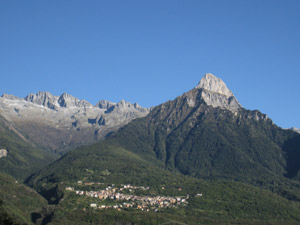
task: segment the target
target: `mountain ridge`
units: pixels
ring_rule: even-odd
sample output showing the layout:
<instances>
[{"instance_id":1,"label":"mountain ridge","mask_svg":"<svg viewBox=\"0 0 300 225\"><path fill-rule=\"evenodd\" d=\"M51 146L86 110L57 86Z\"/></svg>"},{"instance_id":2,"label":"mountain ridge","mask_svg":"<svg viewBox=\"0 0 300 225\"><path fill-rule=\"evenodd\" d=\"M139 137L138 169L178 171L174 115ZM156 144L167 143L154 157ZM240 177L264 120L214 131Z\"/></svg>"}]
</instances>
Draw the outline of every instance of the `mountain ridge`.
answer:
<instances>
[{"instance_id":1,"label":"mountain ridge","mask_svg":"<svg viewBox=\"0 0 300 225\"><path fill-rule=\"evenodd\" d=\"M11 94L3 93L1 97L2 98L10 100L24 100L28 102L30 102L37 105L41 105L47 107L51 109L58 109L55 107L62 107L66 108L70 107L87 108L96 107L103 108L104 104L106 104L112 106L119 104L124 104L124 103L128 105L128 107L133 107L139 109L149 109L152 107L146 108L141 106L137 103L132 103L128 102L123 99L116 103L106 100L101 99L94 105L89 102L88 101L83 99L79 99L67 93L63 93L59 96L56 96L51 93L47 91L39 91L36 93L31 93L26 96L27 97L21 98Z\"/></svg>"},{"instance_id":2,"label":"mountain ridge","mask_svg":"<svg viewBox=\"0 0 300 225\"><path fill-rule=\"evenodd\" d=\"M35 94L29 94L24 98L20 98L12 95L4 94L0 98L0 113L5 119L13 124L15 129L20 131L26 138L45 149L60 153L72 148L77 147L83 144L88 144L104 138L108 134L115 131L135 118L146 116L149 112L151 108L144 108L136 103L133 104L124 100L117 103L110 102L106 100L100 100L97 104L93 105L85 100L81 100L66 93L56 97L49 92L39 92Z\"/></svg>"}]
</instances>

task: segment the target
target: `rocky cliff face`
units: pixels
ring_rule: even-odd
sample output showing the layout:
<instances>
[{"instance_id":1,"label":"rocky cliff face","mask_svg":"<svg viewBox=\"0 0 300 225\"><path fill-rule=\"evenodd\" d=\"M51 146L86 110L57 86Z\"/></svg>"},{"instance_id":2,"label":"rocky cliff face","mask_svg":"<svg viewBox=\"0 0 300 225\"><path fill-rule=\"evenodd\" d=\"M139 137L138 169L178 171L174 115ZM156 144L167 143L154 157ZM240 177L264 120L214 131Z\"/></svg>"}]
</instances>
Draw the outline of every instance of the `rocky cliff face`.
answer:
<instances>
[{"instance_id":1,"label":"rocky cliff face","mask_svg":"<svg viewBox=\"0 0 300 225\"><path fill-rule=\"evenodd\" d=\"M210 105L214 107L219 107L223 109L228 109L231 111L237 111L241 106L238 101L234 96L232 92L228 89L225 83L220 79L209 73L204 76L196 87L196 89L198 89L202 90L201 93L201 98L205 101L207 105Z\"/></svg>"},{"instance_id":2,"label":"rocky cliff face","mask_svg":"<svg viewBox=\"0 0 300 225\"><path fill-rule=\"evenodd\" d=\"M115 103L104 100L100 101L94 106L86 100L81 100L65 93L60 96L55 96L48 92L39 92L35 94L30 94L24 98L19 98L15 96L5 94L0 97L0 113L5 119L18 128L26 138L47 149L58 152L84 144L91 143L104 137L109 133L116 130L127 123L136 118L145 116L149 113L150 109L141 107L137 104L132 104L123 100L118 103Z\"/></svg>"},{"instance_id":3,"label":"rocky cliff face","mask_svg":"<svg viewBox=\"0 0 300 225\"><path fill-rule=\"evenodd\" d=\"M222 95L229 96L233 96L233 93L228 89L226 85L221 79L216 77L212 74L211 73L207 73L200 81L196 87L196 88L200 89L204 89L211 92Z\"/></svg>"}]
</instances>

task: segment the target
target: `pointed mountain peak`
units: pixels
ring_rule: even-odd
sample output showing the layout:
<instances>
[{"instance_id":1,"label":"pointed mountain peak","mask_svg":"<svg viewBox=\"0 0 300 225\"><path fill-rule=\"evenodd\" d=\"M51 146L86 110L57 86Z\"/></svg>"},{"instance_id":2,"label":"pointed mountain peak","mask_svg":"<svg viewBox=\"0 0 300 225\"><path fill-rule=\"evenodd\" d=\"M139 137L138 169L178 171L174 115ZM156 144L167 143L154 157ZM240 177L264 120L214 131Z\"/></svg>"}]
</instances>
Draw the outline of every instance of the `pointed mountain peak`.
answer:
<instances>
[{"instance_id":1,"label":"pointed mountain peak","mask_svg":"<svg viewBox=\"0 0 300 225\"><path fill-rule=\"evenodd\" d=\"M196 88L201 89L203 89L220 94L228 96L233 96L233 93L229 90L224 82L219 78L210 73L207 73L200 81Z\"/></svg>"},{"instance_id":2,"label":"pointed mountain peak","mask_svg":"<svg viewBox=\"0 0 300 225\"><path fill-rule=\"evenodd\" d=\"M210 105L214 107L219 107L223 109L227 109L233 112L236 112L241 106L238 101L234 96L232 92L228 89L225 83L219 78L218 78L212 74L208 73L200 80L200 81L196 87L195 89L199 89L201 93L201 97L206 103L206 104ZM194 102L192 99L189 99L189 105L193 106Z\"/></svg>"}]
</instances>

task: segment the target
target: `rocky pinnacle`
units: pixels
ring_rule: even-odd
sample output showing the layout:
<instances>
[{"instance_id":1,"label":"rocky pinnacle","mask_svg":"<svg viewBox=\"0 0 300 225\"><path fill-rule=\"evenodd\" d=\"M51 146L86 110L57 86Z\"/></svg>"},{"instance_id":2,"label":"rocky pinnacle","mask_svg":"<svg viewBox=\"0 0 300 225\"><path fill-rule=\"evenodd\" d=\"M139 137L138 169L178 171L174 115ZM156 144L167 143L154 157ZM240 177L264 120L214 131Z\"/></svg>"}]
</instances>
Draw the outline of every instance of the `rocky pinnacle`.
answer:
<instances>
[{"instance_id":1,"label":"rocky pinnacle","mask_svg":"<svg viewBox=\"0 0 300 225\"><path fill-rule=\"evenodd\" d=\"M219 78L210 73L207 73L200 81L196 87L196 88L201 89L201 88L209 91L228 96L233 96L233 93L229 90L224 82Z\"/></svg>"},{"instance_id":2,"label":"rocky pinnacle","mask_svg":"<svg viewBox=\"0 0 300 225\"><path fill-rule=\"evenodd\" d=\"M219 78L218 78L212 74L208 73L200 80L200 81L196 87L196 89L198 89L202 90L201 95L202 99L209 105L213 106L214 107L219 107L225 109L227 109L234 112L238 110L241 106L238 101L234 96L232 92L228 89L225 83Z\"/></svg>"}]
</instances>

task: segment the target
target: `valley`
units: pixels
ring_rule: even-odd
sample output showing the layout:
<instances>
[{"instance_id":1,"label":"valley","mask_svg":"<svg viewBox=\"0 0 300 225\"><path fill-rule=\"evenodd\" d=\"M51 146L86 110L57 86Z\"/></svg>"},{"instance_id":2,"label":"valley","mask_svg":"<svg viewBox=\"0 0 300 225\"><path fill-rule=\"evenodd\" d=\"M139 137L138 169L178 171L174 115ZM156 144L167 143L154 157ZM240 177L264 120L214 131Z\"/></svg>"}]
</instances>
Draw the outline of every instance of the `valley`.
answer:
<instances>
[{"instance_id":1,"label":"valley","mask_svg":"<svg viewBox=\"0 0 300 225\"><path fill-rule=\"evenodd\" d=\"M281 129L266 115L257 110L244 109L223 81L211 74L206 74L194 88L172 100L168 101L150 109L123 101L116 103L101 101L95 106L69 95L54 96L46 92L31 94L23 99L8 95L0 97L0 146L1 152L0 167L4 180L8 179L1 195L1 221L10 220L14 224L150 224L300 224L300 134L291 129ZM25 198L21 193L12 194L8 189L14 190L17 185L32 191L34 198L27 200L34 202L35 207L21 213L23 205L17 201L9 207L11 194L21 201Z\"/></svg>"}]
</instances>

